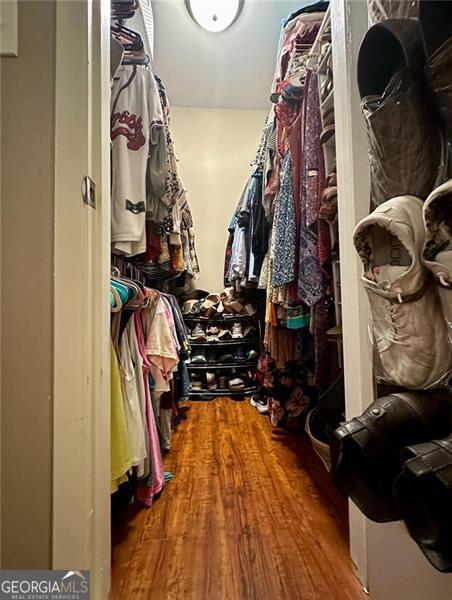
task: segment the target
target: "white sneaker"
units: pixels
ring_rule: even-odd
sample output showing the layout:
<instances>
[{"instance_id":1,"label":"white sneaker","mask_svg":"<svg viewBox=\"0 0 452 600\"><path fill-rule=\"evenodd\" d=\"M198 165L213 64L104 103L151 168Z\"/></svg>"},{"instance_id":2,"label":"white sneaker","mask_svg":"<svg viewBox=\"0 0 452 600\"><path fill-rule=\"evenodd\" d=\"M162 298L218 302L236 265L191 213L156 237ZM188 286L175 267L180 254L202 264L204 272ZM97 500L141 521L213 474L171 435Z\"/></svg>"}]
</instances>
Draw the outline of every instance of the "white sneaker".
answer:
<instances>
[{"instance_id":1,"label":"white sneaker","mask_svg":"<svg viewBox=\"0 0 452 600\"><path fill-rule=\"evenodd\" d=\"M439 299L435 286L431 285L427 277L428 272L420 258L425 238L425 231L422 214L422 200L412 196L402 196L390 200L380 205L357 225L354 234L354 242L364 266L362 281L368 295L372 316L372 339L374 347L376 376L379 380L412 389L429 389L443 386L448 379L451 365L451 354L448 347Z\"/></svg>"},{"instance_id":2,"label":"white sneaker","mask_svg":"<svg viewBox=\"0 0 452 600\"><path fill-rule=\"evenodd\" d=\"M243 337L243 334L242 325L240 322L236 322L233 324L232 333L232 338L235 339L239 339Z\"/></svg>"},{"instance_id":3,"label":"white sneaker","mask_svg":"<svg viewBox=\"0 0 452 600\"><path fill-rule=\"evenodd\" d=\"M439 295L446 324L448 339L452 346L452 179L437 188L428 196L423 208L423 213L426 235L422 258L427 268L433 273Z\"/></svg>"}]
</instances>

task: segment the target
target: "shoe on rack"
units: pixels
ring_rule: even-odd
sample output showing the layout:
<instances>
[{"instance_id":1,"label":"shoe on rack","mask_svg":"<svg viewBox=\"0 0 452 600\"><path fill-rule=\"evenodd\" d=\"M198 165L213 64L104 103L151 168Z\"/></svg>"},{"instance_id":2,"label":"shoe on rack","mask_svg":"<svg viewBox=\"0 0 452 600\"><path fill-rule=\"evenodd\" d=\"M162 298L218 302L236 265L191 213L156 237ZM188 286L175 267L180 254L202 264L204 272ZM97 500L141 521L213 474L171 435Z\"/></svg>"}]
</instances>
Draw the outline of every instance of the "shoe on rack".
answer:
<instances>
[{"instance_id":1,"label":"shoe on rack","mask_svg":"<svg viewBox=\"0 0 452 600\"><path fill-rule=\"evenodd\" d=\"M250 385L252 385L255 383L256 377L255 373L253 373L249 368L246 373L247 377L249 381Z\"/></svg>"},{"instance_id":2,"label":"shoe on rack","mask_svg":"<svg viewBox=\"0 0 452 600\"><path fill-rule=\"evenodd\" d=\"M243 332L242 325L240 322L236 322L233 324L232 333L232 338L234 339L238 339L243 338Z\"/></svg>"},{"instance_id":3,"label":"shoe on rack","mask_svg":"<svg viewBox=\"0 0 452 600\"><path fill-rule=\"evenodd\" d=\"M358 224L354 232L354 244L363 263L364 271L362 282L367 293L371 309L374 358L377 378L381 381L412 389L430 389L443 386L449 377L451 364L451 354L446 337L446 329L436 288L427 277L428 272L421 259L425 236L425 231L422 216L422 200L412 196L401 196L388 201L379 206Z\"/></svg>"},{"instance_id":4,"label":"shoe on rack","mask_svg":"<svg viewBox=\"0 0 452 600\"><path fill-rule=\"evenodd\" d=\"M182 308L182 313L185 315L190 315L194 316L198 313L201 306L200 300L192 299L184 302Z\"/></svg>"},{"instance_id":5,"label":"shoe on rack","mask_svg":"<svg viewBox=\"0 0 452 600\"><path fill-rule=\"evenodd\" d=\"M200 309L200 318L205 319L213 318L217 313L217 307L220 303L220 299L219 295L215 294L209 294L204 300Z\"/></svg>"},{"instance_id":6,"label":"shoe on rack","mask_svg":"<svg viewBox=\"0 0 452 600\"><path fill-rule=\"evenodd\" d=\"M208 348L205 354L206 356L206 362L209 364L215 364L217 361L216 356L216 352L213 350L209 348Z\"/></svg>"},{"instance_id":7,"label":"shoe on rack","mask_svg":"<svg viewBox=\"0 0 452 600\"><path fill-rule=\"evenodd\" d=\"M224 375L220 375L218 379L218 383L219 389L225 390L228 386L227 377Z\"/></svg>"},{"instance_id":8,"label":"shoe on rack","mask_svg":"<svg viewBox=\"0 0 452 600\"><path fill-rule=\"evenodd\" d=\"M206 381L209 385L209 383L213 383L215 380L215 374L212 372L206 372Z\"/></svg>"},{"instance_id":9,"label":"shoe on rack","mask_svg":"<svg viewBox=\"0 0 452 600\"><path fill-rule=\"evenodd\" d=\"M211 335L218 335L220 330L217 326L213 325L206 329L206 334Z\"/></svg>"},{"instance_id":10,"label":"shoe on rack","mask_svg":"<svg viewBox=\"0 0 452 600\"><path fill-rule=\"evenodd\" d=\"M234 378L229 380L229 389L232 391L241 391L245 389L245 385L243 380L242 379L238 377L234 377Z\"/></svg>"},{"instance_id":11,"label":"shoe on rack","mask_svg":"<svg viewBox=\"0 0 452 600\"><path fill-rule=\"evenodd\" d=\"M243 348L238 348L235 353L234 356L234 362L238 363L242 363L245 362L247 357Z\"/></svg>"},{"instance_id":12,"label":"shoe on rack","mask_svg":"<svg viewBox=\"0 0 452 600\"><path fill-rule=\"evenodd\" d=\"M191 383L191 390L192 392L201 391L203 390L203 386L201 380L192 380Z\"/></svg>"},{"instance_id":13,"label":"shoe on rack","mask_svg":"<svg viewBox=\"0 0 452 600\"><path fill-rule=\"evenodd\" d=\"M246 357L249 361L258 359L259 355L259 354L256 350L252 349L252 351L251 349Z\"/></svg>"},{"instance_id":14,"label":"shoe on rack","mask_svg":"<svg viewBox=\"0 0 452 600\"><path fill-rule=\"evenodd\" d=\"M401 451L401 459L404 467L394 482L394 494L409 533L416 542L427 559L436 569L442 572L452 572L452 518L451 514L452 492L452 434L444 439L435 440L410 446Z\"/></svg>"},{"instance_id":15,"label":"shoe on rack","mask_svg":"<svg viewBox=\"0 0 452 600\"><path fill-rule=\"evenodd\" d=\"M192 331L192 332L189 339L200 342L206 342L207 340L207 336L203 328L200 324L197 324Z\"/></svg>"},{"instance_id":16,"label":"shoe on rack","mask_svg":"<svg viewBox=\"0 0 452 600\"><path fill-rule=\"evenodd\" d=\"M450 344L452 344L452 178L432 192L427 199L423 207L423 213L426 235L422 258L425 265L433 274L442 306L442 310L446 323L447 334Z\"/></svg>"},{"instance_id":17,"label":"shoe on rack","mask_svg":"<svg viewBox=\"0 0 452 600\"><path fill-rule=\"evenodd\" d=\"M207 388L209 391L213 391L218 389L218 385L216 381L215 380L207 384Z\"/></svg>"},{"instance_id":18,"label":"shoe on rack","mask_svg":"<svg viewBox=\"0 0 452 600\"><path fill-rule=\"evenodd\" d=\"M191 358L191 363L194 364L205 364L207 361L205 353L201 350L194 354Z\"/></svg>"},{"instance_id":19,"label":"shoe on rack","mask_svg":"<svg viewBox=\"0 0 452 600\"><path fill-rule=\"evenodd\" d=\"M248 338L254 337L256 334L256 328L252 325L246 325L243 332L243 337Z\"/></svg>"},{"instance_id":20,"label":"shoe on rack","mask_svg":"<svg viewBox=\"0 0 452 600\"><path fill-rule=\"evenodd\" d=\"M232 339L232 335L231 331L227 328L222 328L219 330L218 337L220 341L223 341L231 339Z\"/></svg>"},{"instance_id":21,"label":"shoe on rack","mask_svg":"<svg viewBox=\"0 0 452 600\"><path fill-rule=\"evenodd\" d=\"M251 304L249 303L245 305L243 309L244 314L249 315L247 316L252 316L256 314L256 308Z\"/></svg>"},{"instance_id":22,"label":"shoe on rack","mask_svg":"<svg viewBox=\"0 0 452 600\"><path fill-rule=\"evenodd\" d=\"M207 337L207 341L210 343L220 342L219 341L219 339L217 335L210 335Z\"/></svg>"},{"instance_id":23,"label":"shoe on rack","mask_svg":"<svg viewBox=\"0 0 452 600\"><path fill-rule=\"evenodd\" d=\"M201 314L204 316L211 317L216 312L216 308L220 301L220 297L215 294L209 294L205 299L201 307Z\"/></svg>"},{"instance_id":24,"label":"shoe on rack","mask_svg":"<svg viewBox=\"0 0 452 600\"><path fill-rule=\"evenodd\" d=\"M250 404L261 414L268 414L268 398L260 391L258 391L253 393L250 399Z\"/></svg>"},{"instance_id":25,"label":"shoe on rack","mask_svg":"<svg viewBox=\"0 0 452 600\"><path fill-rule=\"evenodd\" d=\"M240 301L236 300L232 300L228 302L229 312L240 314L243 312L244 308L243 304Z\"/></svg>"},{"instance_id":26,"label":"shoe on rack","mask_svg":"<svg viewBox=\"0 0 452 600\"><path fill-rule=\"evenodd\" d=\"M222 364L229 364L234 362L235 358L233 354L229 353L225 353L225 354L220 355L218 359L218 362Z\"/></svg>"}]
</instances>

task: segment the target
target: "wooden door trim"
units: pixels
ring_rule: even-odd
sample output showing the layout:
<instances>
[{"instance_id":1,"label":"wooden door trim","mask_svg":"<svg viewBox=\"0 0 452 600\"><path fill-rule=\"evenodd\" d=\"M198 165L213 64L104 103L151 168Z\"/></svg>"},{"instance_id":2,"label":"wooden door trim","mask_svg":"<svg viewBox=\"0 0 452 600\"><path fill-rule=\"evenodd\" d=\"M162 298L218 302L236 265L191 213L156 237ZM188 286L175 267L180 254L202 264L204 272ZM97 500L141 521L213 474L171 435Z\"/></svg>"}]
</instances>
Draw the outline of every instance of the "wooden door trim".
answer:
<instances>
[{"instance_id":1,"label":"wooden door trim","mask_svg":"<svg viewBox=\"0 0 452 600\"><path fill-rule=\"evenodd\" d=\"M374 398L372 355L367 332L368 318L368 303L360 281L361 265L353 245L353 230L357 222L369 213L370 181L365 128L361 113L357 81L357 59L360 42L367 29L367 3L350 0L332 0L331 9L334 85L334 98L336 121L336 145L341 150L337 154L337 165L339 220L339 242L341 250L340 272L342 281L348 284L342 286L343 345L346 400L346 412L348 419L361 413ZM361 580L366 587L368 582L367 547L367 526L365 516L350 502L350 550Z\"/></svg>"},{"instance_id":2,"label":"wooden door trim","mask_svg":"<svg viewBox=\"0 0 452 600\"><path fill-rule=\"evenodd\" d=\"M109 170L109 0L77 0L56 3L55 156L55 197L54 388L53 524L52 547L53 569L90 569L93 589L92 598L107 599L110 580L110 442L109 281L110 217ZM84 204L81 191L82 179L86 174L96 183L96 209Z\"/></svg>"}]
</instances>

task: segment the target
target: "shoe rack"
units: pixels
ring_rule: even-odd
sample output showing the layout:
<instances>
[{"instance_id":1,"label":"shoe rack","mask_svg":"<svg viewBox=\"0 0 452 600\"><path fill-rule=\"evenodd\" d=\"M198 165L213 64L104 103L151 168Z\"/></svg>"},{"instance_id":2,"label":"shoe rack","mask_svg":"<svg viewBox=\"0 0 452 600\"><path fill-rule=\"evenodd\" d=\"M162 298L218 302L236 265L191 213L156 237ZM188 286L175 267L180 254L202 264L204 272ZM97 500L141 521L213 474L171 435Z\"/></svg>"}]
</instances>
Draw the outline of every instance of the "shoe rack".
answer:
<instances>
[{"instance_id":1,"label":"shoe rack","mask_svg":"<svg viewBox=\"0 0 452 600\"><path fill-rule=\"evenodd\" d=\"M254 336L215 341L199 341L190 338L191 352L191 359L186 362L191 381L196 373L202 383L202 390L192 390L189 395L190 399L210 400L222 396L228 396L238 400L242 399L258 390L258 386L255 381L258 360L261 350L261 332L259 319L254 315L219 315L209 318L187 315L184 320L188 330L192 331L198 325L202 326L205 330L212 326L220 328L231 328L236 323L240 323L243 331L247 325L252 325L255 330ZM251 371L253 378L253 382L245 383L245 387L239 390L231 389L228 385L220 387L220 377L226 377L227 384L230 379L239 378L247 382L247 371ZM239 348L243 349L245 359L221 361L220 356L228 354L235 355ZM208 389L207 373L214 372L217 389ZM200 349L206 357L206 362L198 363L192 362ZM253 349L256 353L256 357L251 359L246 358Z\"/></svg>"}]
</instances>

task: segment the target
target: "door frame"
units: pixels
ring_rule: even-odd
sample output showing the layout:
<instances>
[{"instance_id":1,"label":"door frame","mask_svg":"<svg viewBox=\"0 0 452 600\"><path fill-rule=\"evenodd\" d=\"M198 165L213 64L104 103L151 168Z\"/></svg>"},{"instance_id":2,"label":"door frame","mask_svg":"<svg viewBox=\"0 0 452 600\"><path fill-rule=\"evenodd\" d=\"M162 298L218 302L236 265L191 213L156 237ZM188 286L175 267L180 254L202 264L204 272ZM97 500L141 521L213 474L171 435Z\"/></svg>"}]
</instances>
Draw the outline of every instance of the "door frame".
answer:
<instances>
[{"instance_id":1,"label":"door frame","mask_svg":"<svg viewBox=\"0 0 452 600\"><path fill-rule=\"evenodd\" d=\"M109 345L110 205L110 161L109 142L110 82L109 47L110 7L109 0L56 1L55 146L54 372L54 420L52 569L91 569L92 598L107 599L110 586L110 349ZM95 182L95 209L84 202L81 194L82 178L87 175Z\"/></svg>"},{"instance_id":2,"label":"door frame","mask_svg":"<svg viewBox=\"0 0 452 600\"><path fill-rule=\"evenodd\" d=\"M368 303L361 281L362 266L353 244L353 230L356 224L369 213L370 181L365 125L361 112L361 103L356 76L358 54L361 41L368 27L367 3L353 0L331 0L331 13L333 54L333 67L335 83L334 98L336 121L336 144L341 150L337 157L338 199L339 211L339 240L341 251L340 271L342 281L348 284L342 288L343 347L346 402L346 414L349 419L361 413L374 398L374 385L372 351L367 331L369 319ZM359 577L364 586L368 588L368 544L366 519L353 503L349 501L350 554L358 570Z\"/></svg>"}]
</instances>

